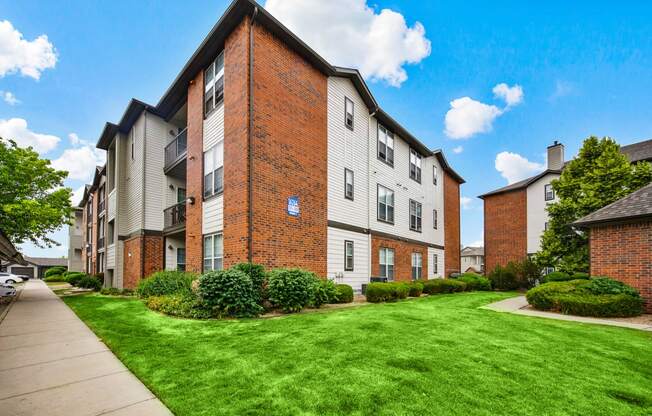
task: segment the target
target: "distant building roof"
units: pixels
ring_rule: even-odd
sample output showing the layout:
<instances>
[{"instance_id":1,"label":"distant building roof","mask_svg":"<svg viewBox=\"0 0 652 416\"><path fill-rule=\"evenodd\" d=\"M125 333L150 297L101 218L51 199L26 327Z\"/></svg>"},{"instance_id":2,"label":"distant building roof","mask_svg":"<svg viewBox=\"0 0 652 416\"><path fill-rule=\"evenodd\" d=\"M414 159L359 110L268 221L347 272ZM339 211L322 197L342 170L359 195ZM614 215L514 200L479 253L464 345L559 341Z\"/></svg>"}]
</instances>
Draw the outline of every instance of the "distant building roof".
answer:
<instances>
[{"instance_id":1,"label":"distant building roof","mask_svg":"<svg viewBox=\"0 0 652 416\"><path fill-rule=\"evenodd\" d=\"M461 256L483 256L484 254L484 247L475 247L467 246L461 250Z\"/></svg>"},{"instance_id":2,"label":"distant building roof","mask_svg":"<svg viewBox=\"0 0 652 416\"><path fill-rule=\"evenodd\" d=\"M20 252L18 252L13 244L1 229L0 231L0 260L2 260L22 265L26 265L25 259L23 257Z\"/></svg>"},{"instance_id":3,"label":"distant building roof","mask_svg":"<svg viewBox=\"0 0 652 416\"><path fill-rule=\"evenodd\" d=\"M67 258L59 258L37 257L33 257L25 256L24 258L27 262L37 266L44 266L48 267L55 266L67 266Z\"/></svg>"},{"instance_id":4,"label":"distant building roof","mask_svg":"<svg viewBox=\"0 0 652 416\"><path fill-rule=\"evenodd\" d=\"M640 161L647 161L652 162L652 139L628 145L626 145L621 147L621 152L627 156L631 163L634 163Z\"/></svg>"},{"instance_id":5,"label":"distant building roof","mask_svg":"<svg viewBox=\"0 0 652 416\"><path fill-rule=\"evenodd\" d=\"M484 194L479 196L479 198L483 199L487 196L508 192L524 188L535 182L548 174L561 174L562 170L548 170L550 169L544 171L539 174L512 184L506 186Z\"/></svg>"},{"instance_id":6,"label":"distant building roof","mask_svg":"<svg viewBox=\"0 0 652 416\"><path fill-rule=\"evenodd\" d=\"M638 190L574 222L573 225L583 227L612 222L623 222L646 218L652 219L652 182Z\"/></svg>"}]
</instances>

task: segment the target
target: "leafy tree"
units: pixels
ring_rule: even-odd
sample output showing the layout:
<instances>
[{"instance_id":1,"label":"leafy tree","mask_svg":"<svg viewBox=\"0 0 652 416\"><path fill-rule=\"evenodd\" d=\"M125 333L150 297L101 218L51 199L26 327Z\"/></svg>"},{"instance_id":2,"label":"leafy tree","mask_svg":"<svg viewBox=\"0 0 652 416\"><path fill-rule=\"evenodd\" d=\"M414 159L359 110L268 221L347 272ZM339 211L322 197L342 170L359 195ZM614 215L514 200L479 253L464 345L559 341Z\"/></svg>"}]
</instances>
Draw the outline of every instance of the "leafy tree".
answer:
<instances>
[{"instance_id":1,"label":"leafy tree","mask_svg":"<svg viewBox=\"0 0 652 416\"><path fill-rule=\"evenodd\" d=\"M39 158L38 154L31 147L25 148L18 147L14 141L0 139L0 227L14 244L19 244L29 241L41 247L45 246L49 247L60 244L46 236L70 221L72 217L71 196L71 188L63 188L63 182L67 175L66 171L58 171L51 167L49 160Z\"/></svg>"},{"instance_id":2,"label":"leafy tree","mask_svg":"<svg viewBox=\"0 0 652 416\"><path fill-rule=\"evenodd\" d=\"M536 258L537 263L543 266L553 266L567 272L587 271L589 265L588 238L587 234L572 228L570 224L578 219L603 207L627 195L652 181L652 166L646 162L630 164L626 156L620 152L620 147L613 139L606 137L600 139L593 135L585 140L578 156L567 164L558 180L552 180L552 186L559 200L549 205L547 209L550 216L548 230L542 235L542 247Z\"/></svg>"}]
</instances>

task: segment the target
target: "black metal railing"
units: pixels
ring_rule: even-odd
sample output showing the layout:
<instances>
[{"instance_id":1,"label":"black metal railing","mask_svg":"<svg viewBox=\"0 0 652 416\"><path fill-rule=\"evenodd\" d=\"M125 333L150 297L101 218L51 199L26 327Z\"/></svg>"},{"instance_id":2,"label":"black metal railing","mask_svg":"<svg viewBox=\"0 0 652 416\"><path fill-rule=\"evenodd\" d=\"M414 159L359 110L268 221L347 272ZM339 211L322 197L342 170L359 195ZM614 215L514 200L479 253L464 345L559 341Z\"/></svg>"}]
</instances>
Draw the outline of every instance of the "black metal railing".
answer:
<instances>
[{"instance_id":1,"label":"black metal railing","mask_svg":"<svg viewBox=\"0 0 652 416\"><path fill-rule=\"evenodd\" d=\"M186 208L185 201L183 201L165 209L164 212L164 227L167 228L173 227L184 224L186 220Z\"/></svg>"},{"instance_id":2,"label":"black metal railing","mask_svg":"<svg viewBox=\"0 0 652 416\"><path fill-rule=\"evenodd\" d=\"M168 144L165 148L165 168L169 167L186 155L187 149L187 127L174 138L172 142Z\"/></svg>"},{"instance_id":3,"label":"black metal railing","mask_svg":"<svg viewBox=\"0 0 652 416\"><path fill-rule=\"evenodd\" d=\"M97 242L97 246L98 250L104 248L105 238L106 237L99 237Z\"/></svg>"}]
</instances>

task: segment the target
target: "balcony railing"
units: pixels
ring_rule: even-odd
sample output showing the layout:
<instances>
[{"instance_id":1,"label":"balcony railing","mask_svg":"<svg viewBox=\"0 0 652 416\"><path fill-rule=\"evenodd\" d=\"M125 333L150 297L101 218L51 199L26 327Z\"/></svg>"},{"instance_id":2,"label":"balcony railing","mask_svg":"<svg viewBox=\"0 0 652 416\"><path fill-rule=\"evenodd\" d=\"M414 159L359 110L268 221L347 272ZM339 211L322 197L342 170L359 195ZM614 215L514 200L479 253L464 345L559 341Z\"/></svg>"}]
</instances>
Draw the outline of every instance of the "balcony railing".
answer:
<instances>
[{"instance_id":1,"label":"balcony railing","mask_svg":"<svg viewBox=\"0 0 652 416\"><path fill-rule=\"evenodd\" d=\"M186 220L186 207L185 201L164 209L164 227L169 228L179 226L184 224Z\"/></svg>"},{"instance_id":2,"label":"balcony railing","mask_svg":"<svg viewBox=\"0 0 652 416\"><path fill-rule=\"evenodd\" d=\"M165 168L167 169L185 156L187 151L187 128L179 133L165 148Z\"/></svg>"},{"instance_id":3,"label":"balcony railing","mask_svg":"<svg viewBox=\"0 0 652 416\"><path fill-rule=\"evenodd\" d=\"M97 246L98 250L104 248L105 238L103 237L99 237L97 242Z\"/></svg>"}]
</instances>

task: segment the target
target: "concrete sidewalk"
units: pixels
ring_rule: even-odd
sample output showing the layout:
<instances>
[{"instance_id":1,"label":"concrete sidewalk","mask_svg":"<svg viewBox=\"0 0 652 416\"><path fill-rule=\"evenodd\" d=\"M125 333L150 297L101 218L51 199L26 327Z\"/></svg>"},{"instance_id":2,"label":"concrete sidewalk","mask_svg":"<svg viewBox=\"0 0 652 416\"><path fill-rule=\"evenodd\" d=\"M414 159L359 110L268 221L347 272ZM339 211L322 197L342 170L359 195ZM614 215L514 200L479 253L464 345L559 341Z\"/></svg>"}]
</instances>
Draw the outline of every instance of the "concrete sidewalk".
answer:
<instances>
[{"instance_id":1,"label":"concrete sidewalk","mask_svg":"<svg viewBox=\"0 0 652 416\"><path fill-rule=\"evenodd\" d=\"M536 310L530 307L524 295L507 299L484 306L483 308L493 310L499 312L506 312L523 315L578 322L605 325L623 327L633 329L648 331L652 331L652 325L640 324L618 320L619 318L610 319L585 317L570 315L565 315L560 313L541 311Z\"/></svg>"},{"instance_id":2,"label":"concrete sidewalk","mask_svg":"<svg viewBox=\"0 0 652 416\"><path fill-rule=\"evenodd\" d=\"M41 280L30 280L26 284L18 300L12 304L8 313L0 325L0 415L171 415L168 409L130 372L97 337Z\"/></svg>"}]
</instances>

